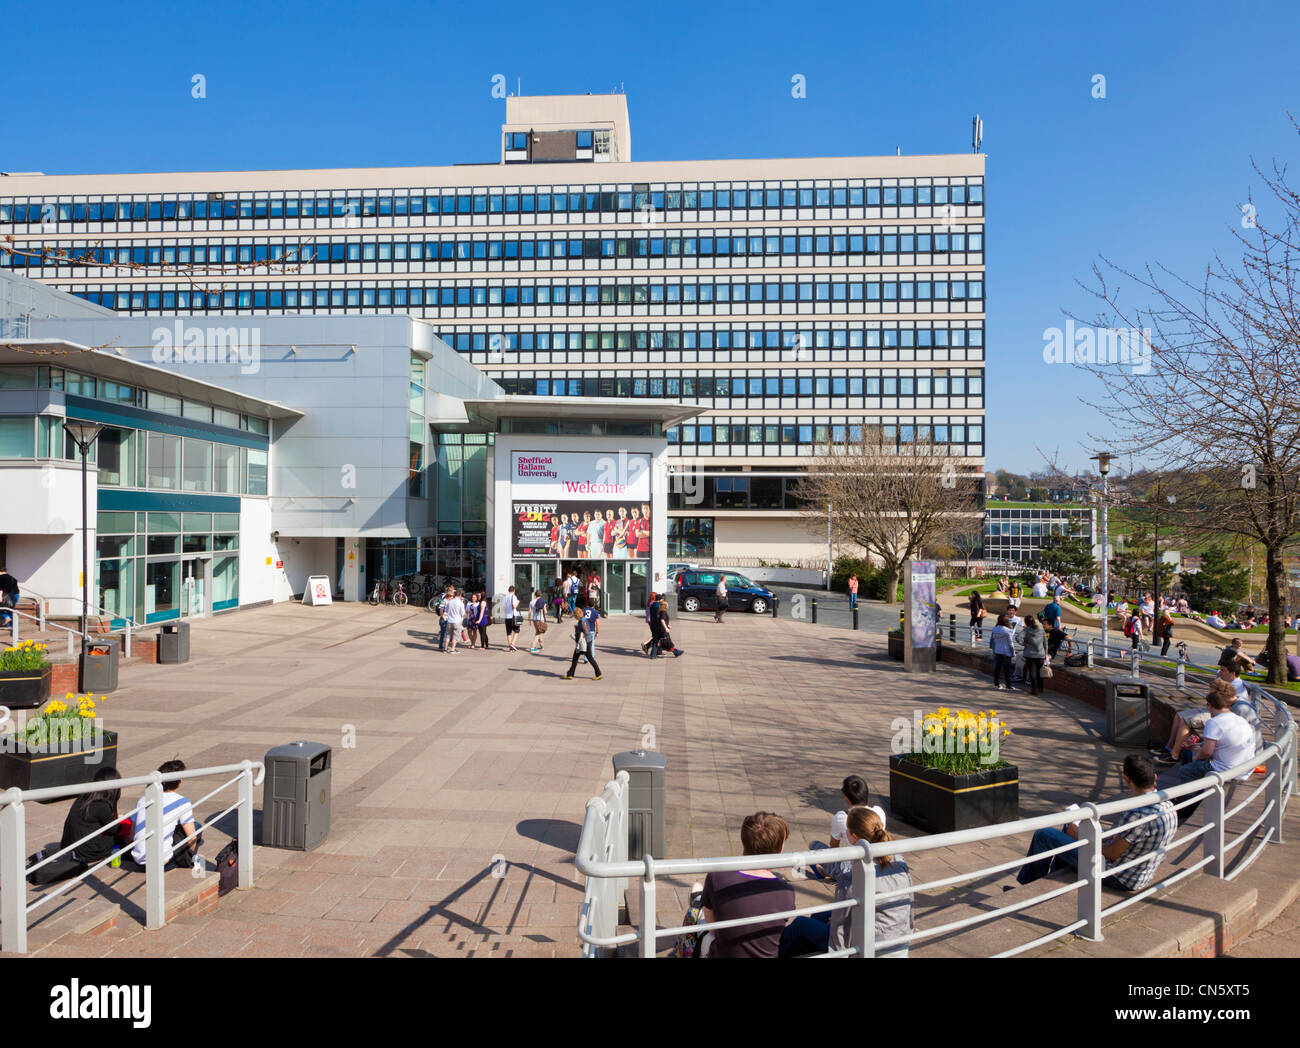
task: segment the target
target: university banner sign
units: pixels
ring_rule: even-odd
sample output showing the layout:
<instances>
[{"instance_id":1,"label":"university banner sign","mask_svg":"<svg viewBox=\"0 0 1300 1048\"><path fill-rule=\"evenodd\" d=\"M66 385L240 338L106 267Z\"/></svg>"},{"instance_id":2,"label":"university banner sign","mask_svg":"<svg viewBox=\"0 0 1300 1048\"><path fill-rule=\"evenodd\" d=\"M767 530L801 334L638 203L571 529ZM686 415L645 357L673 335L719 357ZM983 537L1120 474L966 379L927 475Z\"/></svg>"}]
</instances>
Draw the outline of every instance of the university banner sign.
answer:
<instances>
[{"instance_id":1,"label":"university banner sign","mask_svg":"<svg viewBox=\"0 0 1300 1048\"><path fill-rule=\"evenodd\" d=\"M646 559L650 558L652 510L651 485L651 454L556 452L515 452L511 454L512 553L515 558L530 557L564 559Z\"/></svg>"}]
</instances>

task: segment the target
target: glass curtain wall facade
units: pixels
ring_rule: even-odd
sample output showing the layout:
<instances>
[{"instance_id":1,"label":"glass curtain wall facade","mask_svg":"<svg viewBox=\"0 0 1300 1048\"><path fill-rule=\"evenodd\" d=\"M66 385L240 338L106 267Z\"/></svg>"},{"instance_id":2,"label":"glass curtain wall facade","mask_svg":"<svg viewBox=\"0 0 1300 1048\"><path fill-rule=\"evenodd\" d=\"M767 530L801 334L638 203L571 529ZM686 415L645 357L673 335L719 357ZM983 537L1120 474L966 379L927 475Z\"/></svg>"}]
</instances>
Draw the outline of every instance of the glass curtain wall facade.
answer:
<instances>
[{"instance_id":1,"label":"glass curtain wall facade","mask_svg":"<svg viewBox=\"0 0 1300 1048\"><path fill-rule=\"evenodd\" d=\"M578 164L519 163L423 169L423 180L379 186L348 182L367 175L341 172L224 175L220 193L202 186L202 175L176 176L183 192L136 192L130 175L76 181L76 191L50 191L58 179L9 179L0 200L0 233L15 236L0 263L99 304L130 313L407 313L428 319L443 339L514 394L676 399L699 406L701 415L666 434L678 468L737 467L780 460L796 470L827 441L858 426L880 426L886 440L930 439L981 468L985 440L986 191L982 156ZM463 562L476 532L439 504L433 557ZM197 291L167 266L258 266L229 276L220 290ZM418 490L416 455L433 458L412 434L412 493ZM146 267L124 281L112 267L125 262ZM455 470L454 453L438 448L439 470Z\"/></svg>"}]
</instances>

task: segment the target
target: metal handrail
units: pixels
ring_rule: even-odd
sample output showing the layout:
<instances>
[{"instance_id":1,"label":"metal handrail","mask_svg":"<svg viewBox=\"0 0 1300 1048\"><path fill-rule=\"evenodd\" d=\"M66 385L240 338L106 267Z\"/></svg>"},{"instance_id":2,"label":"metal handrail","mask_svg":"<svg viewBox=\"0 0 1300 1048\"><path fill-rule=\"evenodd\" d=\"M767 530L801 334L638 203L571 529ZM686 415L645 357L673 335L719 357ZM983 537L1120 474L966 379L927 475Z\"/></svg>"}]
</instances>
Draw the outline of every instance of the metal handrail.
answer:
<instances>
[{"instance_id":1,"label":"metal handrail","mask_svg":"<svg viewBox=\"0 0 1300 1048\"><path fill-rule=\"evenodd\" d=\"M191 769L165 777L161 773L24 791L14 787L0 794L0 951L16 953L27 952L27 914L81 882L111 861L116 854L100 861L59 887L28 904L26 875L104 831L104 827L27 868L26 861L26 835L25 804L33 802L64 800L84 794L144 785L145 832L135 839L145 841L146 928L161 928L166 922L162 831L164 783L182 776L188 780L235 774L195 803L201 804L231 785L238 785L238 800L200 826L182 844L194 839L200 831L238 808L236 839L240 851L239 888L253 887L253 788L263 782L265 769L261 761L244 761L237 764Z\"/></svg>"},{"instance_id":2,"label":"metal handrail","mask_svg":"<svg viewBox=\"0 0 1300 1048\"><path fill-rule=\"evenodd\" d=\"M1100 941L1102 920L1204 869L1219 879L1234 879L1257 858L1267 844L1281 842L1281 818L1294 787L1297 741L1296 724L1286 705L1254 684L1246 685L1255 703L1270 702L1273 740L1241 765L1196 780L1130 797L979 828L876 844L874 852L896 856L915 855L1020 835L1078 819L1079 840L1032 856L1005 861L965 874L885 892L876 892L873 848L868 842L809 852L689 859L620 859L612 854L620 842L626 847L627 795L626 772L589 802L575 858L576 869L586 877L586 890L578 929L584 956L601 956L600 950L640 941L640 956L654 957L659 939L682 934L761 923L828 909L851 911L851 947L830 950L822 956L875 956L877 951L963 930L1072 893L1077 894L1078 917L1051 932L995 956L1013 956L1072 933ZM722 871L802 869L810 863L854 863L853 898L754 917L658 929L655 904L657 877L693 876ZM881 902L1000 873L1064 852L1078 852L1078 878L1069 884L1008 905L878 943L873 930L875 909ZM1201 838L1202 858L1104 909L1101 894L1103 879L1151 860L1148 854L1106 867L1100 852L1105 839L1133 826L1131 822L1104 830L1100 821L1158 801L1171 801L1175 810L1205 802L1205 825L1174 838L1163 854ZM616 912L606 888L628 878L638 878L641 925L632 932L617 935ZM1267 769L1263 782L1242 802L1225 811L1225 784L1249 777L1261 763ZM1228 840L1224 826L1263 793L1265 800L1261 813L1247 828ZM1263 827L1265 832L1250 853L1241 855L1231 873L1224 870L1229 855Z\"/></svg>"},{"instance_id":3,"label":"metal handrail","mask_svg":"<svg viewBox=\"0 0 1300 1048\"><path fill-rule=\"evenodd\" d=\"M73 637L89 638L89 632L84 633L79 629L72 629L47 620L42 605L39 619L25 612L18 611L16 607L8 610L14 614L11 623L11 644L16 647L19 642L18 615L38 623L42 632L48 629L58 629L68 634L68 655L74 654ZM124 639L123 652L125 657L131 658L132 636L133 629L138 630L144 627L131 617L118 615L100 606L93 606L94 610L124 621ZM54 598L58 599L73 599L71 598Z\"/></svg>"}]
</instances>

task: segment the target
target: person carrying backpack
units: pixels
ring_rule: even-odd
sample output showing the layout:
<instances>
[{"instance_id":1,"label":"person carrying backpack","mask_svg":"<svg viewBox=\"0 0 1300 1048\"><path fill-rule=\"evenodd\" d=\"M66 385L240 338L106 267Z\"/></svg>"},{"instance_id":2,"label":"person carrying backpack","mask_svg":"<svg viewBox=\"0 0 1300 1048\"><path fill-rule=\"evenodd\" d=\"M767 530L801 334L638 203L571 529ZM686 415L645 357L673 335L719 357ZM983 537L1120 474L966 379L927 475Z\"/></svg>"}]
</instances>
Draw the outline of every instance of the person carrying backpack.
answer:
<instances>
[{"instance_id":1,"label":"person carrying backpack","mask_svg":"<svg viewBox=\"0 0 1300 1048\"><path fill-rule=\"evenodd\" d=\"M1140 610L1135 607L1127 619L1125 627L1125 636L1131 639L1131 650L1137 651L1142 643L1143 635L1143 628Z\"/></svg>"}]
</instances>

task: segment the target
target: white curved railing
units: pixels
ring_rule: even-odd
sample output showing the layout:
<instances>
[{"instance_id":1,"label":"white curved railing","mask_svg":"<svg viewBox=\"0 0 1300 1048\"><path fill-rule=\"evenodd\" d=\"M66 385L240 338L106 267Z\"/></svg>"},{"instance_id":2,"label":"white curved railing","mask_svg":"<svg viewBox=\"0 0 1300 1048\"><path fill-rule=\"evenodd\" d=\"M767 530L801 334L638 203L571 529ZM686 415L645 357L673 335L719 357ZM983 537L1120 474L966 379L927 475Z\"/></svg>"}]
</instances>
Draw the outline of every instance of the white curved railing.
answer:
<instances>
[{"instance_id":1,"label":"white curved railing","mask_svg":"<svg viewBox=\"0 0 1300 1048\"><path fill-rule=\"evenodd\" d=\"M759 924L838 909L851 909L850 945L818 956L874 957L878 950L960 932L1073 893L1078 897L1075 917L1042 935L993 955L1009 958L1073 933L1093 941L1102 939L1102 921L1201 870L1229 881L1249 867L1269 843L1280 843L1284 809L1296 785L1297 726L1286 704L1254 685L1248 685L1253 701L1270 718L1266 726L1273 739L1245 764L1188 783L1132 797L969 830L897 840L875 847L877 853L907 857L1009 838L1079 820L1079 841L1070 845L887 893L876 893L873 847L866 842L840 848L772 855L692 859L616 859L617 849L626 850L628 783L625 771L589 802L576 854L576 867L587 879L579 931L584 956L601 956L635 942L641 957L655 957L661 940L714 929ZM812 864L854 863L853 898L748 918L684 926L657 927L657 880L666 876L693 878L720 871L804 869ZM902 894L932 892L998 874L1013 872L1027 862L1076 851L1078 874L1072 881L1035 896L933 927L916 928L907 936L876 942L874 932L876 903ZM1200 838L1202 855L1197 861L1108 906L1102 907L1103 878L1150 859L1148 855L1105 869L1101 852L1107 839L1131 827L1132 823L1103 828L1100 821L1152 803L1169 799L1177 810L1194 803L1205 803L1202 826L1179 833L1166 849L1167 854ZM624 879L636 878L639 904L633 930L619 935L617 907ZM1260 764L1266 769L1262 779L1242 784L1253 792L1227 809L1224 785L1253 773ZM1261 798L1258 815L1243 829L1229 835L1227 823ZM1233 853L1262 829L1262 835L1228 873Z\"/></svg>"},{"instance_id":2,"label":"white curved railing","mask_svg":"<svg viewBox=\"0 0 1300 1048\"><path fill-rule=\"evenodd\" d=\"M145 787L145 832L146 928L157 929L166 923L163 847L163 775L156 770L147 775L26 791L13 788L0 793L0 950L19 954L27 951L28 915L110 864L116 853L28 903L26 876L102 833L103 827L28 866L26 862L26 803L62 800L89 793L140 786ZM186 781L235 774L190 805L195 808L234 784L238 788L235 802L199 826L197 819L195 833L176 843L178 847L196 838L203 828L213 825L232 811L238 811L236 837L239 854L239 888L253 887L253 788L264 781L264 764L259 761L244 761L239 764L187 770L169 778L183 777Z\"/></svg>"}]
</instances>

